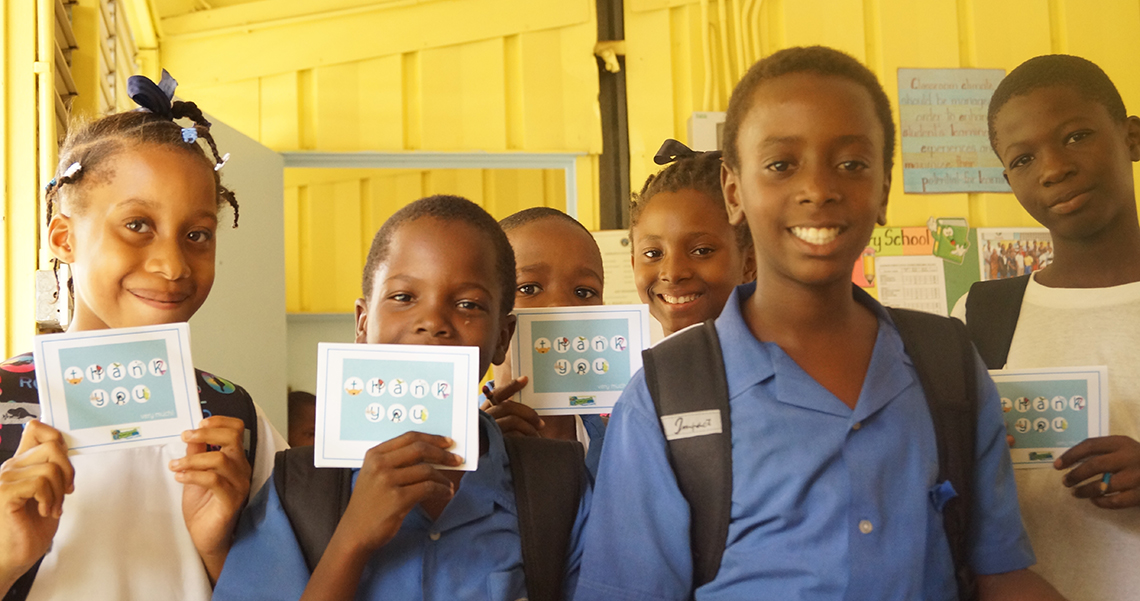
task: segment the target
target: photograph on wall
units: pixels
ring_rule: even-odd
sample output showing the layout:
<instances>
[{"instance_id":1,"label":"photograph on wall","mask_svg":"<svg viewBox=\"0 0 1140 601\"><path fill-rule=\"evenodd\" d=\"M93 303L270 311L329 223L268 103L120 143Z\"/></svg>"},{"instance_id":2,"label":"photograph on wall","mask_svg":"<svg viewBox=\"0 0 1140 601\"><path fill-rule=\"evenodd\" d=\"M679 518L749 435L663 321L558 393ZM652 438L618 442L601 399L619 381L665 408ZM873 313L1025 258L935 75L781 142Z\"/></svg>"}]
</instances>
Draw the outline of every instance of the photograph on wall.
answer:
<instances>
[{"instance_id":1,"label":"photograph on wall","mask_svg":"<svg viewBox=\"0 0 1140 601\"><path fill-rule=\"evenodd\" d=\"M1014 277L1033 273L1049 265L1053 257L1053 243L1047 228L978 228L979 261L980 279L984 281Z\"/></svg>"}]
</instances>

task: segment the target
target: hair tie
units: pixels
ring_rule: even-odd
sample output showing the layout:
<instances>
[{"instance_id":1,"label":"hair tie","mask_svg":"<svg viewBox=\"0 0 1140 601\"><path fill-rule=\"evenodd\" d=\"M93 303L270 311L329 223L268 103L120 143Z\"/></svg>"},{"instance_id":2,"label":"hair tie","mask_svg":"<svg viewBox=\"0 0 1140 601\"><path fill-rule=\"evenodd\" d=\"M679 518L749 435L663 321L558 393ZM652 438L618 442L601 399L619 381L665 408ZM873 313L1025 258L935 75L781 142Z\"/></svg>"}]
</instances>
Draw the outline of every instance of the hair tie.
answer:
<instances>
[{"instance_id":1,"label":"hair tie","mask_svg":"<svg viewBox=\"0 0 1140 601\"><path fill-rule=\"evenodd\" d=\"M156 84L146 76L136 75L129 77L127 83L127 91L130 98L142 108L167 120L174 121L172 110L172 101L178 83L164 68L160 82Z\"/></svg>"},{"instance_id":2,"label":"hair tie","mask_svg":"<svg viewBox=\"0 0 1140 601\"><path fill-rule=\"evenodd\" d=\"M226 154L222 156L220 160L214 167L214 171L219 171L223 168L230 158L230 153L226 153Z\"/></svg>"},{"instance_id":3,"label":"hair tie","mask_svg":"<svg viewBox=\"0 0 1140 601\"><path fill-rule=\"evenodd\" d=\"M198 133L196 127L185 127L187 128L182 128L181 132L183 141L191 144L197 141L198 137Z\"/></svg>"},{"instance_id":4,"label":"hair tie","mask_svg":"<svg viewBox=\"0 0 1140 601\"><path fill-rule=\"evenodd\" d=\"M672 162L683 159L694 158L707 155L712 155L719 158L722 154L721 150L711 151L704 151L700 152L694 151L680 141L673 139L667 139L654 156L654 162L658 165L665 165Z\"/></svg>"}]
</instances>

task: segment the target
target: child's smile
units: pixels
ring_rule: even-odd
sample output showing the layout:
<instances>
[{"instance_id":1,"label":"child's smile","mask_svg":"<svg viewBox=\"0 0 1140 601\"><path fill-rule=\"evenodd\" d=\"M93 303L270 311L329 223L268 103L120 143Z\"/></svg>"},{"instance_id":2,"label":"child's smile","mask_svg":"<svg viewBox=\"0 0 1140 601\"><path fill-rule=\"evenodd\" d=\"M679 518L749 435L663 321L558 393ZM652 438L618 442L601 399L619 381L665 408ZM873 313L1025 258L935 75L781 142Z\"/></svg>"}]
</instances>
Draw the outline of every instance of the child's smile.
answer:
<instances>
[{"instance_id":1,"label":"child's smile","mask_svg":"<svg viewBox=\"0 0 1140 601\"><path fill-rule=\"evenodd\" d=\"M217 225L217 204L214 180L208 166L180 151L162 147L126 148L75 185L71 193L79 196L66 216L59 214L48 231L54 253L71 266L76 285L76 308L72 327L85 330L112 327L125 327L187 321L204 302L214 282L215 236Z\"/></svg>"},{"instance_id":2,"label":"child's smile","mask_svg":"<svg viewBox=\"0 0 1140 601\"><path fill-rule=\"evenodd\" d=\"M758 275L766 272L804 284L849 281L851 267L864 248L876 223L884 223L889 181L884 169L884 128L877 118L870 94L858 84L844 78L800 73L776 77L755 89L749 110L742 122L737 143L740 156L739 173L727 168L722 179L733 224L747 218L757 251Z\"/></svg>"},{"instance_id":3,"label":"child's smile","mask_svg":"<svg viewBox=\"0 0 1140 601\"><path fill-rule=\"evenodd\" d=\"M1097 233L1114 221L1121 210L1131 210L1134 196L1131 162L1140 159L1140 125L1134 117L1122 124L1113 119L1101 103L1088 99L1070 86L1053 86L1039 89L1011 98L994 118L995 144L998 155L1006 169L1005 174L1017 198L1031 215L1057 235L1064 237L1084 237Z\"/></svg>"}]
</instances>

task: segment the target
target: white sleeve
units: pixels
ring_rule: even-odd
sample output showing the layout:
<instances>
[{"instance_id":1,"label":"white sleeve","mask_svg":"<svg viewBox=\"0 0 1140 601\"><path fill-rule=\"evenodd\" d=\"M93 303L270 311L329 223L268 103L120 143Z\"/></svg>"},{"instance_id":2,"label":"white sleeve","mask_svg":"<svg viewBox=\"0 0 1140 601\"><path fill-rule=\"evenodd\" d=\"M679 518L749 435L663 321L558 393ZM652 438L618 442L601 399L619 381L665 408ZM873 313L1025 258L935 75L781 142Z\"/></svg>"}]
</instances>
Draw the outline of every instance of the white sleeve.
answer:
<instances>
[{"instance_id":1,"label":"white sleeve","mask_svg":"<svg viewBox=\"0 0 1140 601\"><path fill-rule=\"evenodd\" d=\"M252 467L251 486L249 495L252 499L268 479L273 469L276 452L290 448L285 439L266 417L261 407L254 402L257 418L258 440L255 463Z\"/></svg>"},{"instance_id":2,"label":"white sleeve","mask_svg":"<svg viewBox=\"0 0 1140 601\"><path fill-rule=\"evenodd\" d=\"M956 302L951 312L950 316L957 319L963 323L967 323L966 306L969 291Z\"/></svg>"}]
</instances>

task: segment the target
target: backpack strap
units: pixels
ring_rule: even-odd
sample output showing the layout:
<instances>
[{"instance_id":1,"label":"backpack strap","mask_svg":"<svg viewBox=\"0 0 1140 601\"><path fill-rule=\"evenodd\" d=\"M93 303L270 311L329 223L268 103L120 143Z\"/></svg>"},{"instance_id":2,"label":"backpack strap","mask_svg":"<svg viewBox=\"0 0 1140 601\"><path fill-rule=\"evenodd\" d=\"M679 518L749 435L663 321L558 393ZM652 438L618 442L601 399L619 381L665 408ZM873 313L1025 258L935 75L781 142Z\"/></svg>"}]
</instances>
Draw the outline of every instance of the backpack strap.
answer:
<instances>
[{"instance_id":1,"label":"backpack strap","mask_svg":"<svg viewBox=\"0 0 1140 601\"><path fill-rule=\"evenodd\" d=\"M273 477L275 488L310 571L314 570L324 553L349 502L352 492L352 470L348 468L318 468L314 466L314 446L302 446L276 453Z\"/></svg>"},{"instance_id":2,"label":"backpack strap","mask_svg":"<svg viewBox=\"0 0 1140 601\"><path fill-rule=\"evenodd\" d=\"M974 477L978 399L974 354L965 327L960 321L922 312L892 308L888 309L917 373L928 404L934 428L938 456L940 484L949 481L957 495L945 502L942 509L944 526L954 564L960 601L977 600L977 582L969 560L972 512L974 500Z\"/></svg>"},{"instance_id":3,"label":"backpack strap","mask_svg":"<svg viewBox=\"0 0 1140 601\"><path fill-rule=\"evenodd\" d=\"M200 391L199 396L204 417L219 415L241 419L245 426L243 445L251 469L256 465L259 434L259 421L257 417L256 407L249 393L241 386L196 369L195 373L198 387ZM206 377L212 378L214 383L207 382Z\"/></svg>"},{"instance_id":4,"label":"backpack strap","mask_svg":"<svg viewBox=\"0 0 1140 601\"><path fill-rule=\"evenodd\" d=\"M567 554L583 491L584 450L580 442L532 437L511 436L504 437L516 498L526 587L530 601L562 601Z\"/></svg>"},{"instance_id":5,"label":"backpack strap","mask_svg":"<svg viewBox=\"0 0 1140 601\"><path fill-rule=\"evenodd\" d=\"M731 516L732 466L731 428L727 380L721 348L714 321L709 320L698 326L692 326L665 339L642 353L645 378L666 438L669 458L680 490L690 506L690 534L693 559L693 589L712 581L718 573L726 544Z\"/></svg>"},{"instance_id":6,"label":"backpack strap","mask_svg":"<svg viewBox=\"0 0 1140 601\"><path fill-rule=\"evenodd\" d=\"M982 359L989 369L1002 369L1006 365L1009 351L1020 313L1023 298L1031 275L1023 275L1018 277L977 282L972 285L966 301L967 321L967 330Z\"/></svg>"}]
</instances>

